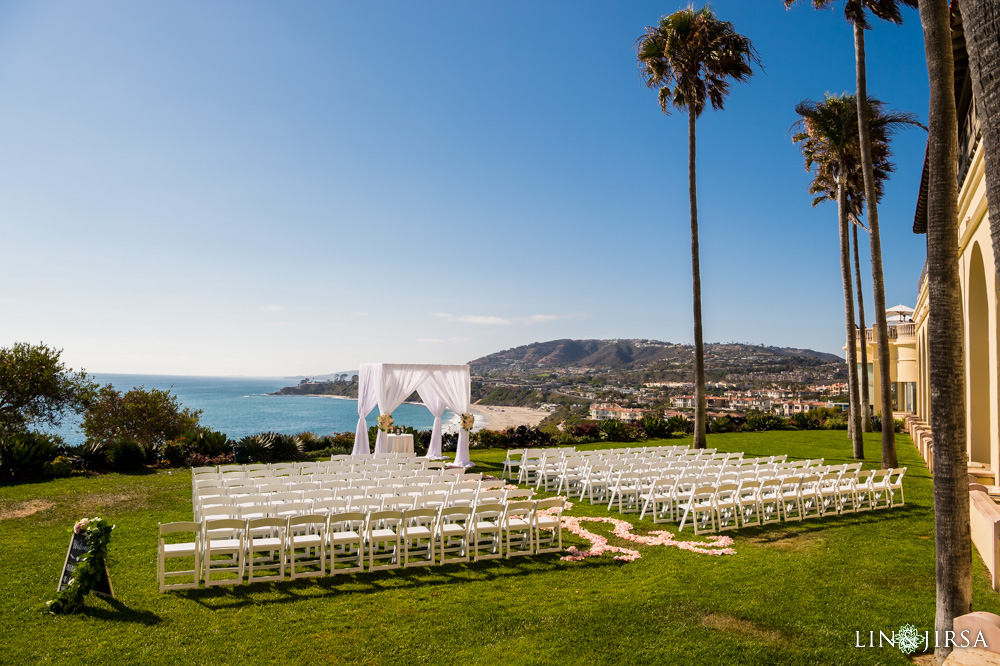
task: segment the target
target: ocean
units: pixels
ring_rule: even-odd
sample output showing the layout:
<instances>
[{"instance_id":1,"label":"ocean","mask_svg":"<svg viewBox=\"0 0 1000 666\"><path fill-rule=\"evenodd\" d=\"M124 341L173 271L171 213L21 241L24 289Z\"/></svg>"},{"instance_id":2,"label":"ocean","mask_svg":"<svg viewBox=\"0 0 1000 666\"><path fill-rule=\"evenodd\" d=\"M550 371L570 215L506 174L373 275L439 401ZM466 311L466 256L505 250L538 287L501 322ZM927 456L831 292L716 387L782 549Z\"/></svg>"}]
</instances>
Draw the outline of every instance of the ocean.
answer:
<instances>
[{"instance_id":1,"label":"ocean","mask_svg":"<svg viewBox=\"0 0 1000 666\"><path fill-rule=\"evenodd\" d=\"M357 400L320 396L274 396L269 394L283 387L296 384L298 380L285 378L207 377L117 374L94 374L93 378L102 385L109 383L122 392L138 386L171 391L183 406L203 410L200 421L203 426L226 433L231 439L266 431L293 434L307 430L322 435L355 430L357 419ZM408 426L418 429L430 429L434 419L423 405L403 404L393 411L394 422L398 425ZM79 419L72 414L61 427L53 430L72 445L81 444L85 438L79 427ZM446 428L451 421L457 423L457 417L447 410L443 417ZM368 417L368 426L374 426L378 411L377 407Z\"/></svg>"}]
</instances>

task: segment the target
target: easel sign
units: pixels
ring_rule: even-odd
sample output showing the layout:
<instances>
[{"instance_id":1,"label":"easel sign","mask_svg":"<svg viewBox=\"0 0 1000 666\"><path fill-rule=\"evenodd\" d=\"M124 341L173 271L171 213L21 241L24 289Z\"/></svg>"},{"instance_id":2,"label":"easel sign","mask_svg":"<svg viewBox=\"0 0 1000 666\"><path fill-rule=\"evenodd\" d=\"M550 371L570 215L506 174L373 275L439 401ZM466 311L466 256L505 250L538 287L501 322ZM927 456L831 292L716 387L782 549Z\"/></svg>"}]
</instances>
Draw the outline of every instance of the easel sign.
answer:
<instances>
[{"instance_id":1,"label":"easel sign","mask_svg":"<svg viewBox=\"0 0 1000 666\"><path fill-rule=\"evenodd\" d=\"M89 551L85 534L73 534L64 563L61 577L57 588L57 592L67 588L74 577L74 573L81 557ZM114 594L106 564L105 562L104 573L93 592L102 596L113 599Z\"/></svg>"}]
</instances>

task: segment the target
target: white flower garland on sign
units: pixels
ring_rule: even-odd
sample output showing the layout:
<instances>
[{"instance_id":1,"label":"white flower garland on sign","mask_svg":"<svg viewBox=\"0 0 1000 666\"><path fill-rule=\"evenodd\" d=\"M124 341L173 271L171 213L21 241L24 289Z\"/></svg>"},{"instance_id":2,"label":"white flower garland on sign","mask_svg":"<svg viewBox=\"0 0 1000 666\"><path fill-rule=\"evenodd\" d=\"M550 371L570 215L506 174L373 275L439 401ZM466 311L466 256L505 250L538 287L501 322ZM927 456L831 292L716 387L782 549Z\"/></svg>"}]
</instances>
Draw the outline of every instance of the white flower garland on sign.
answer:
<instances>
[{"instance_id":1,"label":"white flower garland on sign","mask_svg":"<svg viewBox=\"0 0 1000 666\"><path fill-rule=\"evenodd\" d=\"M460 425L462 429L467 430L471 430L474 424L475 418L472 413L463 413L460 418Z\"/></svg>"}]
</instances>

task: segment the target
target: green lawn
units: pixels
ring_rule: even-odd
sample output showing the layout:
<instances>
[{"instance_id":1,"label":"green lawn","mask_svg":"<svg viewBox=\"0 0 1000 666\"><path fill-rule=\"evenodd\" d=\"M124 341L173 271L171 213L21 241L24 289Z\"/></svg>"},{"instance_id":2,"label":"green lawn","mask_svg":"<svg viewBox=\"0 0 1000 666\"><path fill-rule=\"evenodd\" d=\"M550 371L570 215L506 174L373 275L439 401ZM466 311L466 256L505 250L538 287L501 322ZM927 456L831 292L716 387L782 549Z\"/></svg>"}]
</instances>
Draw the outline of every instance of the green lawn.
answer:
<instances>
[{"instance_id":1,"label":"green lawn","mask_svg":"<svg viewBox=\"0 0 1000 666\"><path fill-rule=\"evenodd\" d=\"M631 564L616 564L609 555L569 564L552 555L302 581L158 594L155 572L157 522L190 520L190 474L185 471L70 479L0 486L0 510L5 516L36 501L47 507L27 517L0 520L0 663L160 664L467 663L549 664L583 662L639 664L833 664L908 663L897 649L856 649L856 631L892 631L909 622L922 631L932 629L935 604L933 527L931 479L907 436L898 436L900 464L907 466L906 507L728 532L735 540L736 556L711 557L673 548L638 545L611 537L611 543L640 550L643 558ZM109 560L117 603L90 597L82 615L55 617L38 612L54 591L68 542L67 530L79 517L99 515L116 523ZM851 444L842 431L713 434L709 446L756 455L788 454L791 459L823 457L830 462L847 462ZM974 556L974 608L1000 614L1000 597L990 590L985 566ZM504 451L473 451L478 471L499 471ZM602 506L577 503L572 515L611 515ZM639 533L667 527L627 516ZM877 464L878 435L865 438L871 464ZM607 526L586 523L595 532L611 534ZM566 544L587 545L570 536Z\"/></svg>"}]
</instances>

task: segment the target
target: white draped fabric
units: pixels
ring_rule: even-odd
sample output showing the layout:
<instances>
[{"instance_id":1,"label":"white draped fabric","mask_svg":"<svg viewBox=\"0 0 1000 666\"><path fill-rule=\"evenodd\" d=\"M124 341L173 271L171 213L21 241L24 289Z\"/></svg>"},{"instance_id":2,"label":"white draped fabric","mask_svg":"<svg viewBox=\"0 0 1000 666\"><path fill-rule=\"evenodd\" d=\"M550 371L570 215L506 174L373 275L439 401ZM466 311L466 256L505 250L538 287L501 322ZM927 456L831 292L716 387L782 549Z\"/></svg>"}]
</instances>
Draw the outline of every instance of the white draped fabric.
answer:
<instances>
[{"instance_id":1,"label":"white draped fabric","mask_svg":"<svg viewBox=\"0 0 1000 666\"><path fill-rule=\"evenodd\" d=\"M435 417L428 457L441 457L441 416L446 407L459 415L468 412L471 407L471 381L469 367L465 365L395 364L361 364L359 372L358 427L353 455L369 455L366 416L377 405L381 414L390 413L416 390L427 407ZM469 455L469 431L460 430L455 463L467 466L472 465ZM375 453L385 452L385 433L379 431L376 442Z\"/></svg>"},{"instance_id":2,"label":"white draped fabric","mask_svg":"<svg viewBox=\"0 0 1000 666\"><path fill-rule=\"evenodd\" d=\"M361 382L359 377L358 411L359 419L356 430L356 435L352 455L369 457L371 454L368 437L368 428L366 420L367 415L376 407L378 398L377 388L373 382Z\"/></svg>"},{"instance_id":3,"label":"white draped fabric","mask_svg":"<svg viewBox=\"0 0 1000 666\"><path fill-rule=\"evenodd\" d=\"M420 397L422 401L434 417L431 435L431 439L426 457L429 459L438 459L442 458L442 416L446 408L445 402L438 393L425 383L417 389Z\"/></svg>"}]
</instances>

